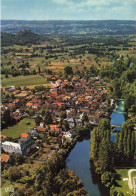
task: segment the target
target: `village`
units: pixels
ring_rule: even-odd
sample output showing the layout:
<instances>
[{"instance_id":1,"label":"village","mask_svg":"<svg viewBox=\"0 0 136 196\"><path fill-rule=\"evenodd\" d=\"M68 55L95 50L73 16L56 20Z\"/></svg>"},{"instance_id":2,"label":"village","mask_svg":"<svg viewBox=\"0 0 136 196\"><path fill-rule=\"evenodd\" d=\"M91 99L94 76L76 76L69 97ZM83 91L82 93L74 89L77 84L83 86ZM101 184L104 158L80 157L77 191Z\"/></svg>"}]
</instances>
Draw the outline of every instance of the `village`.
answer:
<instances>
[{"instance_id":1,"label":"village","mask_svg":"<svg viewBox=\"0 0 136 196\"><path fill-rule=\"evenodd\" d=\"M101 79L97 76L92 76L89 81L83 78L77 80L76 76L73 77L71 83L67 80L56 79L54 76L50 76L49 79L52 84L53 84L53 88L44 90L40 88L36 91L28 89L18 89L14 86L7 88L2 88L2 93L7 94L12 94L12 98L6 99L2 99L1 111L2 119L4 118L4 114L7 110L10 111L10 118L17 124L24 119L35 119L36 123L36 127L32 127L28 130L25 130L21 132L20 136L13 139L3 134L3 130L1 133L1 137L2 155L1 159L2 163L10 161L10 153L20 154L42 161L46 161L51 155L54 150L58 151L61 147L63 148L70 143L72 139L76 136L75 129L76 128L84 126L87 122L92 125L98 123L102 117L109 116L109 112L112 104L113 104L113 100L108 99L108 93L106 83Z\"/></svg>"}]
</instances>

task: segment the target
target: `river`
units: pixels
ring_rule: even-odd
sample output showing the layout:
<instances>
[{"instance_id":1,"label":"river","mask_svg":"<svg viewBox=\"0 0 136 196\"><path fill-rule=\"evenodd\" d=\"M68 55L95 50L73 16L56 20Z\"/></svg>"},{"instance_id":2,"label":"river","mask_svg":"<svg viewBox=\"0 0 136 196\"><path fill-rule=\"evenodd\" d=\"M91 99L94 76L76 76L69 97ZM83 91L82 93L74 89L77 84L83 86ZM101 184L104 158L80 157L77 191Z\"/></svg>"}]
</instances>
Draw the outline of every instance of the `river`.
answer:
<instances>
[{"instance_id":1,"label":"river","mask_svg":"<svg viewBox=\"0 0 136 196\"><path fill-rule=\"evenodd\" d=\"M75 176L76 174L84 184L84 186L87 191L89 196L108 196L110 195L109 190L106 189L101 183L98 176L94 173L93 165L91 163L91 166L89 161L90 153L90 137L86 138L85 137L82 141L78 141L75 146L71 151L69 154L69 155L66 160L66 167L67 169L71 169L75 172ZM124 114L123 100L118 101L118 102L117 108L112 112L111 117L111 124L118 125L122 125L125 120L124 115ZM115 142L115 132L111 137L111 141Z\"/></svg>"}]
</instances>

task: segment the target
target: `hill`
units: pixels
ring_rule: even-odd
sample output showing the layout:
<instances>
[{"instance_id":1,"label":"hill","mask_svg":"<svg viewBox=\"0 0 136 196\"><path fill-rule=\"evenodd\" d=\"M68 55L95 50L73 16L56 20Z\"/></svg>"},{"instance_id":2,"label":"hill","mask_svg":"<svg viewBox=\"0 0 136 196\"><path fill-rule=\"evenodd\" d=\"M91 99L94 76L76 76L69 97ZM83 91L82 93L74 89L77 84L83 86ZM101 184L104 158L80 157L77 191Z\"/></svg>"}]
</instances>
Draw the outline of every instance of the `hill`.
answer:
<instances>
[{"instance_id":1,"label":"hill","mask_svg":"<svg viewBox=\"0 0 136 196\"><path fill-rule=\"evenodd\" d=\"M54 21L34 21L14 20L2 20L1 23L1 30L5 32L8 32L15 33L21 30L25 29L29 29L34 32L36 33L48 35L92 35L90 36L98 35L128 35L135 34L136 30L136 21L114 20L110 20L92 21L94 20L88 21L64 21L66 20L58 21L60 20Z\"/></svg>"},{"instance_id":2,"label":"hill","mask_svg":"<svg viewBox=\"0 0 136 196\"><path fill-rule=\"evenodd\" d=\"M43 37L42 37L39 35L35 33L31 32L31 30L21 30L20 32L16 33L12 34L14 33L10 33L2 32L1 35L1 45L3 46L7 46L15 44L19 45L34 44L39 44Z\"/></svg>"}]
</instances>

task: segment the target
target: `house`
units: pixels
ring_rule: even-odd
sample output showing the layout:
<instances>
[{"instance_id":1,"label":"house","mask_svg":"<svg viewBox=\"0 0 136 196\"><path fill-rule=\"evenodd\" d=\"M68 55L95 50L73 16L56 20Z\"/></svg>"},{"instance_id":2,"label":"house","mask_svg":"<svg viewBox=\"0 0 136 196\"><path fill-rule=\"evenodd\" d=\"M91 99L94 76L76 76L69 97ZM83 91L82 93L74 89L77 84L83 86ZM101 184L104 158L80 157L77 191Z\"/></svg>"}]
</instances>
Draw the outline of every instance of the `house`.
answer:
<instances>
[{"instance_id":1,"label":"house","mask_svg":"<svg viewBox=\"0 0 136 196\"><path fill-rule=\"evenodd\" d=\"M77 126L82 126L83 124L82 125L82 120L80 119L75 119L76 125Z\"/></svg>"},{"instance_id":2,"label":"house","mask_svg":"<svg viewBox=\"0 0 136 196\"><path fill-rule=\"evenodd\" d=\"M3 135L0 135L0 141L2 142L6 141L7 137L8 136Z\"/></svg>"},{"instance_id":3,"label":"house","mask_svg":"<svg viewBox=\"0 0 136 196\"><path fill-rule=\"evenodd\" d=\"M39 134L38 133L36 129L30 129L28 132L29 135L30 133L31 137L38 137Z\"/></svg>"},{"instance_id":4,"label":"house","mask_svg":"<svg viewBox=\"0 0 136 196\"><path fill-rule=\"evenodd\" d=\"M50 132L55 132L59 133L60 132L60 128L55 127L51 127L53 128L50 128Z\"/></svg>"},{"instance_id":5,"label":"house","mask_svg":"<svg viewBox=\"0 0 136 196\"><path fill-rule=\"evenodd\" d=\"M26 141L32 137L28 134L26 133L21 133L20 138L21 141Z\"/></svg>"},{"instance_id":6,"label":"house","mask_svg":"<svg viewBox=\"0 0 136 196\"><path fill-rule=\"evenodd\" d=\"M1 157L1 163L8 163L10 160L10 156L6 154L2 154Z\"/></svg>"},{"instance_id":7,"label":"house","mask_svg":"<svg viewBox=\"0 0 136 196\"><path fill-rule=\"evenodd\" d=\"M69 118L67 119L67 123L68 123L70 128L71 128L75 127L75 123L73 118Z\"/></svg>"},{"instance_id":8,"label":"house","mask_svg":"<svg viewBox=\"0 0 136 196\"><path fill-rule=\"evenodd\" d=\"M38 109L39 108L39 104L38 103L34 103L32 107L34 109Z\"/></svg>"},{"instance_id":9,"label":"house","mask_svg":"<svg viewBox=\"0 0 136 196\"><path fill-rule=\"evenodd\" d=\"M35 145L34 140L30 139L28 139L28 140L22 143L16 143L7 141L3 143L2 142L2 147L4 151L9 153L13 153L17 154L17 153L21 154L26 155L33 149L36 148L36 143Z\"/></svg>"},{"instance_id":10,"label":"house","mask_svg":"<svg viewBox=\"0 0 136 196\"><path fill-rule=\"evenodd\" d=\"M59 79L56 81L56 85L59 86L60 86L60 85L62 81Z\"/></svg>"},{"instance_id":11,"label":"house","mask_svg":"<svg viewBox=\"0 0 136 196\"><path fill-rule=\"evenodd\" d=\"M39 126L37 127L36 128L37 132L40 133L45 133L46 132L46 128Z\"/></svg>"},{"instance_id":12,"label":"house","mask_svg":"<svg viewBox=\"0 0 136 196\"><path fill-rule=\"evenodd\" d=\"M18 122L22 119L22 116L17 116L13 117L14 121L15 119L17 123Z\"/></svg>"},{"instance_id":13,"label":"house","mask_svg":"<svg viewBox=\"0 0 136 196\"><path fill-rule=\"evenodd\" d=\"M26 103L26 107L31 107L33 104L34 103L28 102Z\"/></svg>"},{"instance_id":14,"label":"house","mask_svg":"<svg viewBox=\"0 0 136 196\"><path fill-rule=\"evenodd\" d=\"M59 125L50 124L49 126L49 130L52 132L61 132L62 130L63 129L57 126Z\"/></svg>"},{"instance_id":15,"label":"house","mask_svg":"<svg viewBox=\"0 0 136 196\"><path fill-rule=\"evenodd\" d=\"M44 122L40 122L40 127L44 127L45 123Z\"/></svg>"},{"instance_id":16,"label":"house","mask_svg":"<svg viewBox=\"0 0 136 196\"><path fill-rule=\"evenodd\" d=\"M30 139L26 141L21 144L20 143L22 154L25 155L29 154L31 151L32 150L36 148L36 144L35 144L34 140Z\"/></svg>"},{"instance_id":17,"label":"house","mask_svg":"<svg viewBox=\"0 0 136 196\"><path fill-rule=\"evenodd\" d=\"M6 141L2 143L2 147L4 151L9 153L13 153L18 154L16 153L22 154L22 152L21 147L19 143L9 142L10 141Z\"/></svg>"}]
</instances>

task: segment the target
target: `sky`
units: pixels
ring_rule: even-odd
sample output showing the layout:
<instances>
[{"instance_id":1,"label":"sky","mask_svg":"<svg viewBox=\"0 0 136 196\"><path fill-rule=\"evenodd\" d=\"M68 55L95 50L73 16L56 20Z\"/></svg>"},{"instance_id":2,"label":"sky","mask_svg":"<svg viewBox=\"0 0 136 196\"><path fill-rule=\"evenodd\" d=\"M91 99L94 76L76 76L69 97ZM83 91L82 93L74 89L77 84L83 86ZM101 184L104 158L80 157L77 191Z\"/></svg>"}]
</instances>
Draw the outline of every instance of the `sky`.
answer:
<instances>
[{"instance_id":1,"label":"sky","mask_svg":"<svg viewBox=\"0 0 136 196\"><path fill-rule=\"evenodd\" d=\"M136 0L1 0L1 19L6 19L27 20L115 20L136 20Z\"/></svg>"}]
</instances>

